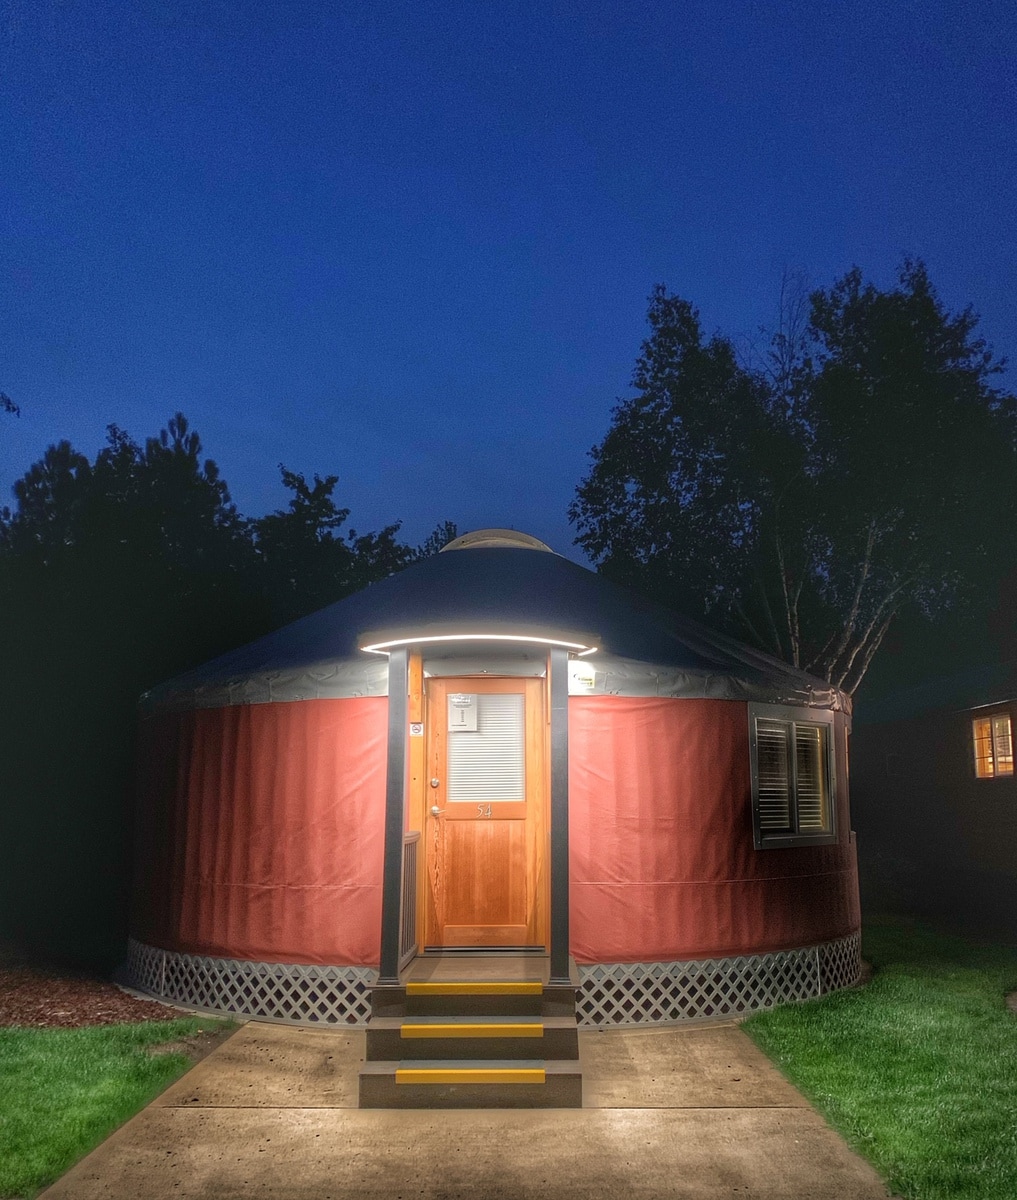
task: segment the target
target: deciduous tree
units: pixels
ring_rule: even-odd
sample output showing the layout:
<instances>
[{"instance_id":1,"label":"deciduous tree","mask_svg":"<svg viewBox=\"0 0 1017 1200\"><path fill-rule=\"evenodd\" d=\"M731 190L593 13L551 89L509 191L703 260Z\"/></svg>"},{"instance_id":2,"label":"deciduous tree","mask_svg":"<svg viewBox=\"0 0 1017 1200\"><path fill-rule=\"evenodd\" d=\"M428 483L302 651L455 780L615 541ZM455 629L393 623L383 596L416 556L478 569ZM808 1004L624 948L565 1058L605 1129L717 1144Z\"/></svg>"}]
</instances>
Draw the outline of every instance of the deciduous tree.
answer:
<instances>
[{"instance_id":1,"label":"deciduous tree","mask_svg":"<svg viewBox=\"0 0 1017 1200\"><path fill-rule=\"evenodd\" d=\"M342 530L351 510L338 507L333 497L338 475L314 476L313 483L280 464L283 485L293 493L286 509L280 509L252 522L275 618L280 623L311 612L396 571L413 559L414 549L398 540L399 522L366 534Z\"/></svg>"},{"instance_id":2,"label":"deciduous tree","mask_svg":"<svg viewBox=\"0 0 1017 1200\"><path fill-rule=\"evenodd\" d=\"M854 693L895 617L911 605L930 617L947 609L983 576L990 562L1017 557L1012 529L1017 509L1017 401L996 384L1004 365L978 335L974 312L948 313L921 262L905 261L895 287L881 291L854 269L828 289L810 295L807 320L784 320L773 337L765 370L740 363L730 340L718 335L706 339L693 306L659 287L650 299L648 336L632 377L636 395L616 406L607 436L591 453L593 464L570 509L579 543L606 574L650 591L670 606L700 614L780 657Z\"/></svg>"},{"instance_id":3,"label":"deciduous tree","mask_svg":"<svg viewBox=\"0 0 1017 1200\"><path fill-rule=\"evenodd\" d=\"M444 547L458 536L458 528L454 522L447 520L438 524L427 537L416 549L416 558L423 558L429 557L441 551Z\"/></svg>"}]
</instances>

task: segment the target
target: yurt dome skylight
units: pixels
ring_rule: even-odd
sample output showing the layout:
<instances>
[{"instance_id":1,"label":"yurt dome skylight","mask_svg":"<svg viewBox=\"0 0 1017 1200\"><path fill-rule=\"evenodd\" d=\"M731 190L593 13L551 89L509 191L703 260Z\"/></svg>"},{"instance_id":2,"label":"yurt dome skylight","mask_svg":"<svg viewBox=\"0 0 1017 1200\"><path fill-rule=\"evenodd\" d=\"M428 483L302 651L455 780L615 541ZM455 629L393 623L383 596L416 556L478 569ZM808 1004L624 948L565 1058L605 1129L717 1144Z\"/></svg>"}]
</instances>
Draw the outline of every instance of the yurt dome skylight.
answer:
<instances>
[{"instance_id":1,"label":"yurt dome skylight","mask_svg":"<svg viewBox=\"0 0 1017 1200\"><path fill-rule=\"evenodd\" d=\"M542 551L554 554L551 548L534 536L513 529L489 528L469 532L458 537L444 546L440 552L481 548L515 548Z\"/></svg>"}]
</instances>

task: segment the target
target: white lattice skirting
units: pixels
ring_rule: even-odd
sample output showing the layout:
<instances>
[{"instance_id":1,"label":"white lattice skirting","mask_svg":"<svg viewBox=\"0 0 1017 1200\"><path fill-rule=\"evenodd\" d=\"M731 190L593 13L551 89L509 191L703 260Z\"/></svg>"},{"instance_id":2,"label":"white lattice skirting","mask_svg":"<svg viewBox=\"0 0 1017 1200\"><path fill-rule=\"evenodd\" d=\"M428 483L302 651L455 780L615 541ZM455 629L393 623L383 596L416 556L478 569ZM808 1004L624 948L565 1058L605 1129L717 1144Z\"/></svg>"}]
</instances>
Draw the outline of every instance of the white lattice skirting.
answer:
<instances>
[{"instance_id":1,"label":"white lattice skirting","mask_svg":"<svg viewBox=\"0 0 1017 1200\"><path fill-rule=\"evenodd\" d=\"M126 960L118 975L126 985L194 1009L303 1025L328 1025L365 1026L370 1013L370 989L378 971L370 967L270 963L178 953L155 948L130 939Z\"/></svg>"},{"instance_id":2,"label":"white lattice skirting","mask_svg":"<svg viewBox=\"0 0 1017 1200\"><path fill-rule=\"evenodd\" d=\"M860 940L858 934L816 946L763 954L691 961L580 965L579 1020L582 1026L652 1025L707 1018L720 1019L799 1000L810 999L855 983L860 975ZM190 1008L308 1026L323 1025L365 1026L370 1012L370 989L377 971L364 967L265 963L171 952L131 940L120 978L125 984Z\"/></svg>"},{"instance_id":3,"label":"white lattice skirting","mask_svg":"<svg viewBox=\"0 0 1017 1200\"><path fill-rule=\"evenodd\" d=\"M707 1018L720 1019L815 997L856 983L861 971L860 936L856 934L816 946L761 954L689 961L580 965L579 1021L582 1026L622 1026L660 1024Z\"/></svg>"}]
</instances>

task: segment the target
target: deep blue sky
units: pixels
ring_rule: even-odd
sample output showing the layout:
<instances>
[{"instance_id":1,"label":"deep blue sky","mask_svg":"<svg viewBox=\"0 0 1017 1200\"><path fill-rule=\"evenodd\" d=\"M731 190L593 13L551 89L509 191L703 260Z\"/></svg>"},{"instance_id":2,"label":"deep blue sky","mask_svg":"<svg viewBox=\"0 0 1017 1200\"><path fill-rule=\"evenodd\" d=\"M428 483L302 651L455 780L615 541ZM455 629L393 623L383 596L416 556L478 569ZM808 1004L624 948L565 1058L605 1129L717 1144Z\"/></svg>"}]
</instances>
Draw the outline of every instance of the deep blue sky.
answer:
<instances>
[{"instance_id":1,"label":"deep blue sky","mask_svg":"<svg viewBox=\"0 0 1017 1200\"><path fill-rule=\"evenodd\" d=\"M0 495L58 437L94 456L111 421L143 440L181 408L221 468L242 511L255 516L286 502L276 466L341 476L337 496L361 532L401 518L412 542L447 517L464 529L510 523L577 557L564 511L630 375L645 329L646 297L658 281L697 304L706 326L746 340L773 317L782 270L799 269L824 286L855 264L887 286L903 253L921 256L950 308L973 304L997 353L1017 355L1016 6L1009 0L838 3L413 0L257 5L247 0L7 0L2 11L0 386L22 406L21 418L0 417Z\"/></svg>"}]
</instances>

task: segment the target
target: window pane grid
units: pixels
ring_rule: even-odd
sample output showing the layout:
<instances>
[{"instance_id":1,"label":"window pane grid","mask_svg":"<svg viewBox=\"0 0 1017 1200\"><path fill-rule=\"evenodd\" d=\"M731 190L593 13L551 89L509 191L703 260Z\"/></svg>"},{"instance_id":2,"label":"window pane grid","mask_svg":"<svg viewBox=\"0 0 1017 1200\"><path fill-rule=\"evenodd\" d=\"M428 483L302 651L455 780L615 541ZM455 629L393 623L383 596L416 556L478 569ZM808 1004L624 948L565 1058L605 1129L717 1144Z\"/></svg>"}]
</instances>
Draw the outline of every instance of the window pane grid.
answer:
<instances>
[{"instance_id":1,"label":"window pane grid","mask_svg":"<svg viewBox=\"0 0 1017 1200\"><path fill-rule=\"evenodd\" d=\"M1014 767L1010 715L1001 715L992 718L992 730L993 752L995 771L996 775L1013 775Z\"/></svg>"},{"instance_id":2,"label":"window pane grid","mask_svg":"<svg viewBox=\"0 0 1017 1200\"><path fill-rule=\"evenodd\" d=\"M980 778L988 778L994 776L994 768L992 750L991 723L989 718L973 720L973 730L976 776Z\"/></svg>"},{"instance_id":3,"label":"window pane grid","mask_svg":"<svg viewBox=\"0 0 1017 1200\"><path fill-rule=\"evenodd\" d=\"M991 778L1001 776L1012 776L1014 772L1014 761L1011 719L1009 714L999 714L992 716L974 719L972 723L973 742L976 778Z\"/></svg>"}]
</instances>

